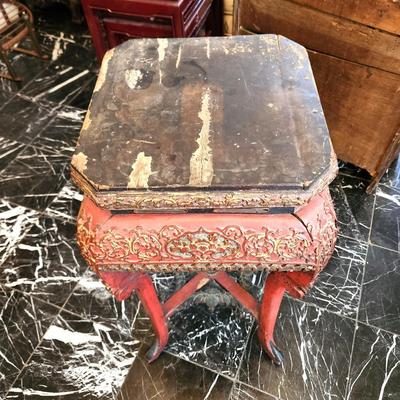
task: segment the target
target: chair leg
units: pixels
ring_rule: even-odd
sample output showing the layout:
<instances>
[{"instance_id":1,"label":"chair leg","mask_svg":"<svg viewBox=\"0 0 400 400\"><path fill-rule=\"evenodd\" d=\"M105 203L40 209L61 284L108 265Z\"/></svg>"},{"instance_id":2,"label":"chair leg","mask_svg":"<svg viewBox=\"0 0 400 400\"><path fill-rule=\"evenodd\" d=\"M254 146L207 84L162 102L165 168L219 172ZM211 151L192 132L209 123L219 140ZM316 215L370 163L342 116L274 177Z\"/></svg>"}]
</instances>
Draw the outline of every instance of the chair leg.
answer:
<instances>
[{"instance_id":1,"label":"chair leg","mask_svg":"<svg viewBox=\"0 0 400 400\"><path fill-rule=\"evenodd\" d=\"M45 56L42 51L35 32L33 27L30 21L27 21L28 31L29 29L29 35L32 41L32 45L34 50L31 54L34 56L44 59L48 59L49 58L46 54Z\"/></svg>"},{"instance_id":2,"label":"chair leg","mask_svg":"<svg viewBox=\"0 0 400 400\"><path fill-rule=\"evenodd\" d=\"M8 72L0 72L0 77L15 81L20 81L23 79L22 78L18 76L11 64L7 56L7 52L1 49L0 50L0 60L3 61L7 68Z\"/></svg>"},{"instance_id":3,"label":"chair leg","mask_svg":"<svg viewBox=\"0 0 400 400\"><path fill-rule=\"evenodd\" d=\"M274 339L274 330L282 299L285 292L285 285L280 276L283 273L273 272L268 275L265 283L263 296L260 311L259 317L258 338L265 351L275 365L280 366L283 361L283 355L276 345Z\"/></svg>"}]
</instances>

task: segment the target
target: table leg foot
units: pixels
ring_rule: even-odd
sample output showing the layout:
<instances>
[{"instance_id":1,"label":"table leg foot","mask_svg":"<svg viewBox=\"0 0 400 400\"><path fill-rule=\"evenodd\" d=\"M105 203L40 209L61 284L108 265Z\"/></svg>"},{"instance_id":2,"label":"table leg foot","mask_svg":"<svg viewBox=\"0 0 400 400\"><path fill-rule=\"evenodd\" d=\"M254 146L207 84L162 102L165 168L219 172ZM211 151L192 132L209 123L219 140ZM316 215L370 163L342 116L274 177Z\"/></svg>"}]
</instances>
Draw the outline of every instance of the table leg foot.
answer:
<instances>
[{"instance_id":1,"label":"table leg foot","mask_svg":"<svg viewBox=\"0 0 400 400\"><path fill-rule=\"evenodd\" d=\"M156 337L156 341L147 353L147 358L150 363L157 359L167 344L168 340L168 329L165 315L153 284L151 278L142 273L137 283L137 294L143 305L147 314L150 318Z\"/></svg>"},{"instance_id":2,"label":"table leg foot","mask_svg":"<svg viewBox=\"0 0 400 400\"><path fill-rule=\"evenodd\" d=\"M151 279L149 276L143 273L117 272L99 272L100 277L113 294L117 300L121 301L126 299L135 291L151 321L156 337L156 341L147 354L148 361L151 362L158 358L158 357L164 349L168 341L168 329L166 319L162 307Z\"/></svg>"},{"instance_id":3,"label":"table leg foot","mask_svg":"<svg viewBox=\"0 0 400 400\"><path fill-rule=\"evenodd\" d=\"M258 338L264 350L275 365L279 366L282 365L283 359L283 355L276 345L274 339L274 330L276 321L281 303L285 290L285 284L280 278L280 273L273 272L269 274L265 283L263 297L260 309L259 319Z\"/></svg>"},{"instance_id":4,"label":"table leg foot","mask_svg":"<svg viewBox=\"0 0 400 400\"><path fill-rule=\"evenodd\" d=\"M269 343L263 343L263 348L265 352L273 363L277 366L281 366L283 363L284 357L282 352L276 345L273 340L270 340Z\"/></svg>"},{"instance_id":5,"label":"table leg foot","mask_svg":"<svg viewBox=\"0 0 400 400\"><path fill-rule=\"evenodd\" d=\"M149 363L151 363L157 359L163 351L165 347L166 346L161 346L158 340L156 340L156 341L150 348L147 352L146 355L146 359L147 359Z\"/></svg>"}]
</instances>

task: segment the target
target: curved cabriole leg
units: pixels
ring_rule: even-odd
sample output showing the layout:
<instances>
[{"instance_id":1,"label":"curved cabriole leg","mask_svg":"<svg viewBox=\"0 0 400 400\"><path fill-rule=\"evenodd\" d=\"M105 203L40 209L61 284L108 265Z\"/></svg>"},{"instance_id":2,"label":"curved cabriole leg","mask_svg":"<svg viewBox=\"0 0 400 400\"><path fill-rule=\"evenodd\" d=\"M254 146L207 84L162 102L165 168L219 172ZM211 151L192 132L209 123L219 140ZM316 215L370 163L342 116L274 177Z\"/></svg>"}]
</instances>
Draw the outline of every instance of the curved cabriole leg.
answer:
<instances>
[{"instance_id":1,"label":"curved cabriole leg","mask_svg":"<svg viewBox=\"0 0 400 400\"><path fill-rule=\"evenodd\" d=\"M147 353L147 358L150 363L156 360L164 349L168 341L168 329L165 316L160 303L152 281L150 277L142 273L138 280L137 293L146 311L149 316L156 335L156 341Z\"/></svg>"},{"instance_id":2,"label":"curved cabriole leg","mask_svg":"<svg viewBox=\"0 0 400 400\"><path fill-rule=\"evenodd\" d=\"M115 271L101 271L99 274L104 283L112 293L117 300L121 301L127 299L135 290L142 303L150 319L157 338L155 343L147 353L148 362L151 362L158 358L158 357L165 347L168 341L168 330L165 317L154 286L150 277L143 273L135 273Z\"/></svg>"},{"instance_id":3,"label":"curved cabriole leg","mask_svg":"<svg viewBox=\"0 0 400 400\"><path fill-rule=\"evenodd\" d=\"M258 338L265 351L271 359L275 365L280 366L283 361L283 354L277 347L274 340L274 330L281 303L285 290L285 285L280 278L280 272L273 272L268 275L265 283L263 296L259 316Z\"/></svg>"},{"instance_id":4,"label":"curved cabriole leg","mask_svg":"<svg viewBox=\"0 0 400 400\"><path fill-rule=\"evenodd\" d=\"M137 287L138 278L140 278L140 274L120 271L99 271L98 273L104 284L118 301L122 301L128 298Z\"/></svg>"},{"instance_id":5,"label":"curved cabriole leg","mask_svg":"<svg viewBox=\"0 0 400 400\"><path fill-rule=\"evenodd\" d=\"M275 365L281 366L283 359L283 354L277 347L274 340L274 330L276 321L279 311L283 296L286 290L292 297L298 298L302 298L313 283L317 275L315 272L273 272L268 275L265 283L263 296L259 316L259 320L258 337L264 349Z\"/></svg>"}]
</instances>

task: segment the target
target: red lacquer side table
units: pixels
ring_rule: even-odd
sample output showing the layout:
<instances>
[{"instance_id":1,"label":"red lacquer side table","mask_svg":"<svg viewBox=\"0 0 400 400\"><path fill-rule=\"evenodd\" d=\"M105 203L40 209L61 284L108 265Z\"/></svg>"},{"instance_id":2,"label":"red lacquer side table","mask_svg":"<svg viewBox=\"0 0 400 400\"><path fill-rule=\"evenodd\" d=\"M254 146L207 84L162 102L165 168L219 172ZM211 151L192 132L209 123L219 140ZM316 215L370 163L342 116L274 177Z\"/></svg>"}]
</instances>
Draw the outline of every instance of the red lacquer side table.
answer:
<instances>
[{"instance_id":1,"label":"red lacquer side table","mask_svg":"<svg viewBox=\"0 0 400 400\"><path fill-rule=\"evenodd\" d=\"M222 35L223 31L223 0L81 0L86 20L91 34L98 59L101 61L106 51L131 38L140 38L144 37L151 38L189 37L194 36L204 27L207 34Z\"/></svg>"},{"instance_id":2,"label":"red lacquer side table","mask_svg":"<svg viewBox=\"0 0 400 400\"><path fill-rule=\"evenodd\" d=\"M312 285L332 254L336 238L335 215L327 186L336 174L337 167L306 50L293 42L276 34L226 38L148 39L129 41L108 52L105 56L72 162L72 178L85 193L77 223L78 242L84 258L118 300L124 300L136 291L150 317L157 339L147 355L150 361L155 360L166 346L168 339L167 318L192 294L212 280L229 292L259 321L258 336L263 347L276 365L282 364L282 354L275 343L273 333L283 294L287 292L300 299ZM160 303L149 273L167 271L195 271L196 275L164 303ZM248 269L269 271L260 305L228 272Z\"/></svg>"}]
</instances>

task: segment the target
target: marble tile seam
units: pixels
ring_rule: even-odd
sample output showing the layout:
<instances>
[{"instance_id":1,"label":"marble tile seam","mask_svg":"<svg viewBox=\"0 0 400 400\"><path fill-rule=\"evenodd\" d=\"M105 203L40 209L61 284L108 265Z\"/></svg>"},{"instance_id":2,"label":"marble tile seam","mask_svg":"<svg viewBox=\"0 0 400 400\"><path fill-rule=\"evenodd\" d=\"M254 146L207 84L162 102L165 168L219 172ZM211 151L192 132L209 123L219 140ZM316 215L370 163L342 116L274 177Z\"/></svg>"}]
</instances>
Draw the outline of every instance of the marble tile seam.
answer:
<instances>
[{"instance_id":1,"label":"marble tile seam","mask_svg":"<svg viewBox=\"0 0 400 400\"><path fill-rule=\"evenodd\" d=\"M57 115L53 115L49 120L42 129L40 129L36 135L34 135L28 143L24 143L17 141L19 140L14 140L15 142L26 145L21 149L21 150L9 163L0 173L0 178L6 169L13 165L16 160L20 154L24 152L28 147L33 147L33 148L38 150L43 151L43 149L32 144L33 141L46 129L47 129L50 123L53 122ZM66 160L66 164L68 163Z\"/></svg>"},{"instance_id":2,"label":"marble tile seam","mask_svg":"<svg viewBox=\"0 0 400 400\"><path fill-rule=\"evenodd\" d=\"M286 400L286 399L279 397L276 396L268 392L256 387L242 381L238 380L237 384L238 383L249 388L254 389L258 392L265 394L266 394L272 397L276 400ZM237 400L239 399L234 399L229 398L229 400ZM248 399L251 400L258 400L256 399ZM277 368L279 368L278 366Z\"/></svg>"},{"instance_id":3,"label":"marble tile seam","mask_svg":"<svg viewBox=\"0 0 400 400\"><path fill-rule=\"evenodd\" d=\"M355 242L358 242L367 246L368 246L369 243L360 239L357 239L353 237L345 235L340 233L340 231L339 230L338 237L338 238L341 237L348 240ZM366 249L365 254L367 251Z\"/></svg>"},{"instance_id":4,"label":"marble tile seam","mask_svg":"<svg viewBox=\"0 0 400 400\"><path fill-rule=\"evenodd\" d=\"M1 169L0 170L0 176L2 175L3 171L7 169L21 153L23 153L30 144L19 142L21 141L15 140L13 140L11 141L24 146L15 154L14 158L10 160L10 161L6 166ZM0 136L2 137L1 134ZM5 139L7 140L6 137ZM33 138L32 140L34 140Z\"/></svg>"},{"instance_id":5,"label":"marble tile seam","mask_svg":"<svg viewBox=\"0 0 400 400\"><path fill-rule=\"evenodd\" d=\"M352 343L351 348L349 361L347 373L346 378L346 383L344 399L347 399L349 393L350 387L349 388L350 382L350 378L351 374L354 348L355 348L355 343L357 331L357 324L356 326L353 333Z\"/></svg>"},{"instance_id":6,"label":"marble tile seam","mask_svg":"<svg viewBox=\"0 0 400 400\"><path fill-rule=\"evenodd\" d=\"M374 218L376 203L376 190L374 193L374 200L372 208L371 219L371 223L369 228L368 243L371 243L371 235L373 222Z\"/></svg>"},{"instance_id":7,"label":"marble tile seam","mask_svg":"<svg viewBox=\"0 0 400 400\"><path fill-rule=\"evenodd\" d=\"M25 361L16 375L15 379L12 382L9 386L8 390L6 391L4 399L6 399L8 395L9 392L14 385L17 381L22 372L23 372L24 368L28 366L33 355L37 349L41 344L46 333L49 328L47 328L40 339L37 344L33 349L26 361ZM16 289L12 289L19 292L32 297L44 304L50 305L60 310L59 311L59 312L53 316L50 320L51 321L49 325L49 327L50 327L60 314L62 310L58 307L50 303L47 303L30 294L27 294ZM2 285L0 284L0 286L4 286Z\"/></svg>"},{"instance_id":8,"label":"marble tile seam","mask_svg":"<svg viewBox=\"0 0 400 400\"><path fill-rule=\"evenodd\" d=\"M386 247L376 244L375 243L370 241L371 240L365 241L361 239L356 239L353 237L351 237L340 233L337 235L343 238L359 242L368 246L372 246L376 247L389 251L393 253L400 253L400 249L399 251Z\"/></svg>"},{"instance_id":9,"label":"marble tile seam","mask_svg":"<svg viewBox=\"0 0 400 400\"><path fill-rule=\"evenodd\" d=\"M88 74L97 74L99 71L86 68L80 69L79 68L57 62L56 60L50 62L47 66L31 79L22 87L21 87L17 93L21 97L34 103L38 101L43 104L51 106L56 110L64 106L69 106L69 104L65 104L65 101L72 102L80 95L82 90L83 90L91 84L90 78L86 83L82 85L80 90L76 93L70 97L67 96L65 100L56 102L41 97L46 93L50 93L54 91L54 87L50 88L45 92L35 96L29 95L23 92L33 81L50 68L54 66L68 70L72 69L77 70L78 74L61 83L58 86L62 87L67 85L77 79L83 75ZM73 108L77 108L81 109L83 108L75 107Z\"/></svg>"},{"instance_id":10,"label":"marble tile seam","mask_svg":"<svg viewBox=\"0 0 400 400\"><path fill-rule=\"evenodd\" d=\"M8 93L12 94L10 98L5 101L1 106L0 104L0 111L20 92L10 92ZM5 90L4 92L6 92Z\"/></svg>"},{"instance_id":11,"label":"marble tile seam","mask_svg":"<svg viewBox=\"0 0 400 400\"><path fill-rule=\"evenodd\" d=\"M396 187L389 184L385 182L381 182L383 183L379 183L377 187L377 190L379 186L383 186L388 189L396 189Z\"/></svg>"},{"instance_id":12,"label":"marble tile seam","mask_svg":"<svg viewBox=\"0 0 400 400\"><path fill-rule=\"evenodd\" d=\"M239 380L240 373L244 360L246 354L246 350L247 350L250 344L251 333L257 321L253 320L250 328L249 328L247 337L246 342L244 348L245 350L242 355L234 378L235 380ZM231 394L232 394L233 388L232 386Z\"/></svg>"},{"instance_id":13,"label":"marble tile seam","mask_svg":"<svg viewBox=\"0 0 400 400\"><path fill-rule=\"evenodd\" d=\"M204 365L188 359L184 358L181 357L167 350L162 351L169 355L188 363L207 370L227 379L232 382L235 383L240 382L234 377L233 377L226 375L225 374Z\"/></svg>"},{"instance_id":14,"label":"marble tile seam","mask_svg":"<svg viewBox=\"0 0 400 400\"><path fill-rule=\"evenodd\" d=\"M22 145L24 146L18 153L9 163L4 169L8 168L16 159L19 155L20 154L28 148L26 147L32 147L38 150L43 151L47 151L40 147L32 143L49 127L49 125L56 120L58 117L57 112L55 115L50 118L48 122L44 125L42 129L39 130L37 134L33 136L29 142L25 142L25 143L22 142L17 139L13 139L12 141ZM31 102L31 98L24 96L21 95L21 97L27 99ZM69 165L69 161L64 162ZM50 103L52 102L47 102ZM1 138L1 133L0 136Z\"/></svg>"},{"instance_id":15,"label":"marble tile seam","mask_svg":"<svg viewBox=\"0 0 400 400\"><path fill-rule=\"evenodd\" d=\"M46 69L51 65L55 62L54 61L50 61L46 66L47 67L42 69L44 70L40 70L37 74L34 75L22 85L21 86L17 91L13 92L14 93L12 97L1 107L0 106L0 110L2 109L4 105L8 103L11 99L17 95L24 95L21 93L24 88L34 80Z\"/></svg>"},{"instance_id":16,"label":"marble tile seam","mask_svg":"<svg viewBox=\"0 0 400 400\"><path fill-rule=\"evenodd\" d=\"M358 176L360 175L355 174L353 175L349 173L343 172L339 170L338 175L342 176L346 176L347 177L359 179L361 181L365 183L368 183L369 181L368 179ZM375 190L374 192L370 195L374 195L375 194Z\"/></svg>"},{"instance_id":17,"label":"marble tile seam","mask_svg":"<svg viewBox=\"0 0 400 400\"><path fill-rule=\"evenodd\" d=\"M56 216L52 214L51 215L46 213L46 211L48 207L44 210L40 211L24 205L18 203L5 197L0 197L0 200L3 200L12 205L18 207L23 207L28 210L37 213L37 218L49 218L57 220L57 221L65 223L71 225L75 226L75 222L66 220L60 217ZM54 200L52 200L52 201L49 205L56 199L59 193L58 193ZM22 238L22 240L25 236L25 234ZM1 177L1 172L0 174L0 179Z\"/></svg>"},{"instance_id":18,"label":"marble tile seam","mask_svg":"<svg viewBox=\"0 0 400 400\"><path fill-rule=\"evenodd\" d=\"M28 293L15 288L11 289L14 290L25 295L32 297L41 303L52 306L58 310L57 314L55 314L53 318L50 318L51 322L46 330L36 345L27 359L23 364L21 368L5 394L5 398L7 398L9 392L16 382L26 366L28 366L31 359L37 348L40 346L47 331L53 324L55 320L59 317L62 312L68 312L64 307L68 302L78 283L77 282L61 306L56 305L52 303L47 302L33 294ZM4 287L4 285L0 283L0 287ZM69 312L70 314L75 315L74 313ZM81 315L76 315L81 318Z\"/></svg>"},{"instance_id":19,"label":"marble tile seam","mask_svg":"<svg viewBox=\"0 0 400 400\"><path fill-rule=\"evenodd\" d=\"M395 335L400 336L400 333L398 332L391 331L387 329L378 326L365 322L358 319L358 314L356 318L349 317L325 308L319 305L300 299L296 299L291 297L286 294L285 295L289 299L294 301L300 303L306 304L307 306L311 306L315 308L331 314L333 314L344 319L349 320L353 322L357 325L362 325L366 326L375 330L379 330L383 332L387 333L391 335ZM358 313L359 308L358 306L357 313Z\"/></svg>"},{"instance_id":20,"label":"marble tile seam","mask_svg":"<svg viewBox=\"0 0 400 400\"><path fill-rule=\"evenodd\" d=\"M75 219L67 220L68 219L62 217L62 215L58 215L53 213L49 213L50 206L56 201L59 195L59 192L49 204L46 208L46 209L42 211L42 213L41 217L52 218L58 220L56 221L67 223L71 225L76 225L76 217L73 218Z\"/></svg>"},{"instance_id":21,"label":"marble tile seam","mask_svg":"<svg viewBox=\"0 0 400 400\"><path fill-rule=\"evenodd\" d=\"M293 298L286 294L285 295L286 297L293 301L311 306L315 308L346 319L358 324L364 325L373 329L382 331L392 335L399 335L399 333L394 332L363 321L361 321L356 318L349 317L325 308L321 306L305 300ZM57 308L64 312L82 318L87 318L80 314L75 312L64 308L70 297L66 300L62 306L57 305L52 303L45 302L42 298L38 297L33 293L28 295L33 297L43 303L48 304ZM25 292L17 288L12 287L12 289L23 294L26 294ZM11 288L1 283L0 282L0 287L3 287L10 291ZM254 328L256 321L253 322L252 326L249 332ZM70 295L74 292L75 288L71 290ZM249 339L249 335L247 339L246 346L247 346ZM231 380L236 378L229 377L230 381ZM181 358L185 361L189 361L188 360ZM176 356L172 353L168 353L170 354ZM241 362L243 362L243 356ZM193 364L197 364L191 361ZM84 271L86 272L88 268Z\"/></svg>"},{"instance_id":22,"label":"marble tile seam","mask_svg":"<svg viewBox=\"0 0 400 400\"><path fill-rule=\"evenodd\" d=\"M365 183L369 183L370 179L362 177L359 174L355 173L354 174L339 170L338 175L354 178L358 179L363 182ZM376 189L380 186L384 186L387 188L392 189L396 189L396 187L392 185L388 182L383 181L383 180L390 168L391 167L389 167L378 183L374 191L371 195L375 195L376 191ZM392 161L394 163L396 159Z\"/></svg>"},{"instance_id":23,"label":"marble tile seam","mask_svg":"<svg viewBox=\"0 0 400 400\"><path fill-rule=\"evenodd\" d=\"M365 277L365 263L362 275L360 287L360 295L358 300L358 304L356 313L355 328L353 334L352 346L351 349L348 370L347 375L347 379L345 393L345 399L347 399L349 394L350 386L350 380L353 362L353 354L354 350L357 331L358 326L360 322L359 319L360 307ZM372 224L374 213L376 202L376 197L375 195L371 218L371 222L368 239L368 242L370 242ZM369 244L366 253L366 261L370 250L370 246Z\"/></svg>"},{"instance_id":24,"label":"marble tile seam","mask_svg":"<svg viewBox=\"0 0 400 400\"><path fill-rule=\"evenodd\" d=\"M3 283L0 283L0 288L3 288L7 290L12 290L27 296L29 296L33 298L41 303L57 308L60 311L67 312L75 316L79 316L81 319L83 316L70 311L64 309L66 302L61 306L48 302L44 301L43 298L37 296L33 293L29 293L25 292L22 290L15 287L9 287ZM76 287L74 287L66 301L69 300L69 299L75 288Z\"/></svg>"},{"instance_id":25,"label":"marble tile seam","mask_svg":"<svg viewBox=\"0 0 400 400\"><path fill-rule=\"evenodd\" d=\"M399 254L400 252L400 250L397 251L397 250L392 249L382 246L376 244L372 242L368 243L369 247L370 246L376 247L387 251L391 251L390 252Z\"/></svg>"},{"instance_id":26,"label":"marble tile seam","mask_svg":"<svg viewBox=\"0 0 400 400\"><path fill-rule=\"evenodd\" d=\"M312 306L313 308L321 310L330 314L333 314L341 318L357 323L357 322L356 318L341 314L338 312L333 311L324 307L308 301L301 299L294 298L289 295L285 292L285 297L291 300L299 303L304 304L307 306Z\"/></svg>"},{"instance_id":27,"label":"marble tile seam","mask_svg":"<svg viewBox=\"0 0 400 400\"><path fill-rule=\"evenodd\" d=\"M95 321L83 315L67 309L65 307L75 289L76 285L73 290L72 290L62 306L54 305L56 304L46 302L42 299L38 297L33 294L27 294L30 296L34 298L44 304L51 305L59 310L55 318L52 318L52 324L58 316L62 313L66 313L72 316L89 321L94 323ZM237 374L233 377L222 373L212 369L202 364L181 357L173 353L166 350L164 352L172 356L181 360L192 364L199 367L206 369L223 377L235 383L237 382ZM22 294L26 294L22 291L18 289L14 288L12 289ZM29 363L26 362L19 372ZM249 342L250 333L249 333L246 344ZM5 286L0 283L0 288ZM13 383L13 385L18 378L19 374ZM39 346L42 341L42 338L38 345ZM29 358L31 358L33 351ZM146 345L144 342L141 344ZM44 336L46 332L42 335ZM240 369L238 367L238 372ZM123 335L123 333L120 334Z\"/></svg>"}]
</instances>

